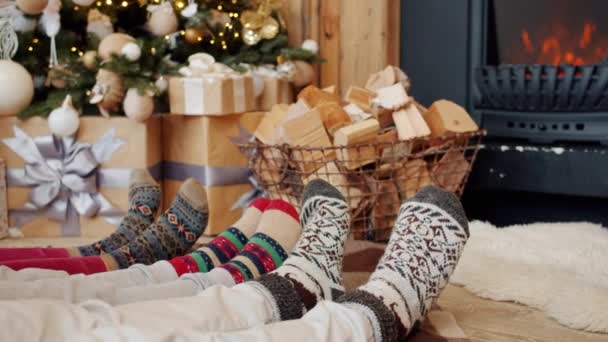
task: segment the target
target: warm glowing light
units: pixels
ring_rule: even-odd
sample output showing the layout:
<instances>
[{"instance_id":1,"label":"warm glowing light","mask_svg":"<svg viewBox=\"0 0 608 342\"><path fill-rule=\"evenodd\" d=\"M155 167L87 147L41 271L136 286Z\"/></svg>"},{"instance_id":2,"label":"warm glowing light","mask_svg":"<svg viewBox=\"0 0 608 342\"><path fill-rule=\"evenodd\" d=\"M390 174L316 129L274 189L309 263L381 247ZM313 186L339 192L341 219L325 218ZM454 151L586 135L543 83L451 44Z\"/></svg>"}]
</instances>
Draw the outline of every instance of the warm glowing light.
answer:
<instances>
[{"instance_id":1,"label":"warm glowing light","mask_svg":"<svg viewBox=\"0 0 608 342\"><path fill-rule=\"evenodd\" d=\"M31 52L32 50L33 52L33 47L31 46L29 46L27 50Z\"/></svg>"},{"instance_id":2,"label":"warm glowing light","mask_svg":"<svg viewBox=\"0 0 608 342\"><path fill-rule=\"evenodd\" d=\"M96 4L98 7L102 6L102 2L101 1L97 1Z\"/></svg>"},{"instance_id":3,"label":"warm glowing light","mask_svg":"<svg viewBox=\"0 0 608 342\"><path fill-rule=\"evenodd\" d=\"M79 50L78 54L81 58L84 54L84 52L80 51Z\"/></svg>"},{"instance_id":4,"label":"warm glowing light","mask_svg":"<svg viewBox=\"0 0 608 342\"><path fill-rule=\"evenodd\" d=\"M75 52L77 51L77 48L76 47L72 47L70 50L70 51Z\"/></svg>"},{"instance_id":5,"label":"warm glowing light","mask_svg":"<svg viewBox=\"0 0 608 342\"><path fill-rule=\"evenodd\" d=\"M223 7L221 4L217 6L217 9L220 11L224 10L223 9Z\"/></svg>"},{"instance_id":6,"label":"warm glowing light","mask_svg":"<svg viewBox=\"0 0 608 342\"><path fill-rule=\"evenodd\" d=\"M36 44L39 43L39 39L37 38L35 38L31 41Z\"/></svg>"},{"instance_id":7,"label":"warm glowing light","mask_svg":"<svg viewBox=\"0 0 608 342\"><path fill-rule=\"evenodd\" d=\"M210 44L214 45L215 44L215 40L213 38L211 41L210 39Z\"/></svg>"},{"instance_id":8,"label":"warm glowing light","mask_svg":"<svg viewBox=\"0 0 608 342\"><path fill-rule=\"evenodd\" d=\"M179 9L183 9L185 6L184 2L180 1L178 1L177 3L176 1L176 5Z\"/></svg>"},{"instance_id":9,"label":"warm glowing light","mask_svg":"<svg viewBox=\"0 0 608 342\"><path fill-rule=\"evenodd\" d=\"M106 4L108 5L112 5L113 4L112 0L106 0Z\"/></svg>"},{"instance_id":10,"label":"warm glowing light","mask_svg":"<svg viewBox=\"0 0 608 342\"><path fill-rule=\"evenodd\" d=\"M234 35L235 38L237 38L241 35L237 32L235 32Z\"/></svg>"},{"instance_id":11,"label":"warm glowing light","mask_svg":"<svg viewBox=\"0 0 608 342\"><path fill-rule=\"evenodd\" d=\"M121 6L124 7L128 7L128 5L129 5L127 1L122 1Z\"/></svg>"}]
</instances>

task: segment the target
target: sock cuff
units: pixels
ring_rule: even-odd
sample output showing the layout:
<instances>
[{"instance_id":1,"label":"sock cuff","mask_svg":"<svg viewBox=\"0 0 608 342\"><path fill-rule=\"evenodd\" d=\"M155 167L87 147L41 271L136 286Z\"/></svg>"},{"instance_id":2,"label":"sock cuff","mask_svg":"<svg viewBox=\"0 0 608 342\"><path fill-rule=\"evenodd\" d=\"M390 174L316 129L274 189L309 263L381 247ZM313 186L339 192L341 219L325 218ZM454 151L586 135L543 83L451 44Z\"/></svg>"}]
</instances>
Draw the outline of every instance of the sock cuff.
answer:
<instances>
[{"instance_id":1,"label":"sock cuff","mask_svg":"<svg viewBox=\"0 0 608 342\"><path fill-rule=\"evenodd\" d=\"M381 341L388 341L393 342L405 337L407 333L402 331L403 327L399 327L401 324L395 313L391 311L391 309L385 305L383 301L370 293L362 290L355 290L353 291L347 291L343 296L336 300L337 303L349 304L352 303L361 305L370 310L373 314L379 331L377 333L382 337Z\"/></svg>"},{"instance_id":2,"label":"sock cuff","mask_svg":"<svg viewBox=\"0 0 608 342\"><path fill-rule=\"evenodd\" d=\"M266 209L271 202L271 200L267 198L263 197L259 197L252 202L249 207L254 207L261 211L262 212Z\"/></svg>"},{"instance_id":3,"label":"sock cuff","mask_svg":"<svg viewBox=\"0 0 608 342\"><path fill-rule=\"evenodd\" d=\"M198 266L195 259L190 256L191 255L186 255L186 256L174 258L168 261L172 265L176 272L178 276L185 274L197 272L199 271Z\"/></svg>"},{"instance_id":4,"label":"sock cuff","mask_svg":"<svg viewBox=\"0 0 608 342\"><path fill-rule=\"evenodd\" d=\"M252 283L256 283L262 286L266 291L270 293L275 302L280 318L280 321L284 321L298 319L302 317L304 313L304 307L299 295L289 280L281 276L272 273L264 275Z\"/></svg>"},{"instance_id":5,"label":"sock cuff","mask_svg":"<svg viewBox=\"0 0 608 342\"><path fill-rule=\"evenodd\" d=\"M283 212L287 214L293 218L299 223L300 222L299 218L299 214L297 210L289 203L283 200L279 199L276 199L271 201L268 205L265 210L267 211L270 210L278 210Z\"/></svg>"}]
</instances>

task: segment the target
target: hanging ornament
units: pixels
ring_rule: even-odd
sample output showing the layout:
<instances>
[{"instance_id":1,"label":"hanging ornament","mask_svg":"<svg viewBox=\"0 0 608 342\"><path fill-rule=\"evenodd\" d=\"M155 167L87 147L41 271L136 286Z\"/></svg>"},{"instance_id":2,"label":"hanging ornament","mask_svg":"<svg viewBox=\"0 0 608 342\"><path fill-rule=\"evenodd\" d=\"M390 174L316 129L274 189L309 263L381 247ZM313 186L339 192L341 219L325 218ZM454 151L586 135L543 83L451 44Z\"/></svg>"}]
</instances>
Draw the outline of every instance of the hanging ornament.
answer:
<instances>
[{"instance_id":1,"label":"hanging ornament","mask_svg":"<svg viewBox=\"0 0 608 342\"><path fill-rule=\"evenodd\" d=\"M90 33L102 40L114 32L114 28L110 17L102 13L96 9L91 9L88 13L87 23L87 27L86 29L87 33Z\"/></svg>"},{"instance_id":2,"label":"hanging ornament","mask_svg":"<svg viewBox=\"0 0 608 342\"><path fill-rule=\"evenodd\" d=\"M311 84L315 77L315 71L311 64L303 61L298 60L293 62L295 68L295 72L290 80L291 80L295 87L303 87L307 85Z\"/></svg>"},{"instance_id":3,"label":"hanging ornament","mask_svg":"<svg viewBox=\"0 0 608 342\"><path fill-rule=\"evenodd\" d=\"M119 75L111 71L104 69L99 69L96 79L97 82L91 91L90 103L97 105L101 113L105 117L110 117L110 111L118 111L124 98L125 92L123 80Z\"/></svg>"},{"instance_id":4,"label":"hanging ornament","mask_svg":"<svg viewBox=\"0 0 608 342\"><path fill-rule=\"evenodd\" d=\"M46 7L47 7L49 0L16 0L16 4L19 9L23 12L29 15L37 15L43 12Z\"/></svg>"},{"instance_id":5,"label":"hanging ornament","mask_svg":"<svg viewBox=\"0 0 608 342\"><path fill-rule=\"evenodd\" d=\"M178 19L174 11L173 7L169 1L165 1L159 5L148 5L147 9L151 14L146 25L149 32L156 36L164 36L176 32L178 28Z\"/></svg>"},{"instance_id":6,"label":"hanging ornament","mask_svg":"<svg viewBox=\"0 0 608 342\"><path fill-rule=\"evenodd\" d=\"M67 95L61 107L55 109L48 115L48 125L51 133L57 136L66 137L74 135L77 131L80 125L79 116L79 112L73 107L71 95Z\"/></svg>"},{"instance_id":7,"label":"hanging ornament","mask_svg":"<svg viewBox=\"0 0 608 342\"><path fill-rule=\"evenodd\" d=\"M312 39L306 39L302 44L302 49L306 50L314 54L317 54L319 51L319 46L318 42Z\"/></svg>"},{"instance_id":8,"label":"hanging ornament","mask_svg":"<svg viewBox=\"0 0 608 342\"><path fill-rule=\"evenodd\" d=\"M0 116L5 116L16 115L28 107L33 99L34 91L34 84L30 73L21 65L15 62L8 60L0 60Z\"/></svg>"},{"instance_id":9,"label":"hanging ornament","mask_svg":"<svg viewBox=\"0 0 608 342\"><path fill-rule=\"evenodd\" d=\"M168 81L164 76L160 76L155 82L155 86L160 94L161 94L165 93L168 88Z\"/></svg>"},{"instance_id":10,"label":"hanging ornament","mask_svg":"<svg viewBox=\"0 0 608 342\"><path fill-rule=\"evenodd\" d=\"M66 78L71 72L67 69L65 65L57 65L49 69L45 83L46 87L52 86L57 89L62 89L66 87Z\"/></svg>"},{"instance_id":11,"label":"hanging ornament","mask_svg":"<svg viewBox=\"0 0 608 342\"><path fill-rule=\"evenodd\" d=\"M208 33L209 32L207 29L203 28L189 28L185 30L184 39L185 39L187 43L192 44L200 43Z\"/></svg>"},{"instance_id":12,"label":"hanging ornament","mask_svg":"<svg viewBox=\"0 0 608 342\"><path fill-rule=\"evenodd\" d=\"M126 116L133 120L137 122L143 122L147 120L153 114L154 108L154 104L153 95L149 93L143 94L143 95L139 93L138 89L134 88L130 88L127 92L123 104L123 109Z\"/></svg>"},{"instance_id":13,"label":"hanging ornament","mask_svg":"<svg viewBox=\"0 0 608 342\"><path fill-rule=\"evenodd\" d=\"M195 0L188 0L188 4L181 12L181 16L186 18L190 18L197 14L198 10L198 6Z\"/></svg>"},{"instance_id":14,"label":"hanging ornament","mask_svg":"<svg viewBox=\"0 0 608 342\"><path fill-rule=\"evenodd\" d=\"M91 50L89 51L88 51L83 55L81 59L85 67L90 70L95 70L98 65L97 57L98 55L97 51Z\"/></svg>"},{"instance_id":15,"label":"hanging ornament","mask_svg":"<svg viewBox=\"0 0 608 342\"><path fill-rule=\"evenodd\" d=\"M272 39L276 37L280 31L280 24L272 15L273 10L279 9L282 5L282 0L261 0L258 9L255 11L248 10L243 12L240 20L243 26L243 41L248 45L255 45L263 39Z\"/></svg>"},{"instance_id":16,"label":"hanging ornament","mask_svg":"<svg viewBox=\"0 0 608 342\"><path fill-rule=\"evenodd\" d=\"M92 5L96 0L72 0L74 4L85 7L88 7Z\"/></svg>"},{"instance_id":17,"label":"hanging ornament","mask_svg":"<svg viewBox=\"0 0 608 342\"><path fill-rule=\"evenodd\" d=\"M116 54L120 55L124 46L129 43L135 42L135 38L123 33L112 33L103 39L100 43L98 47L98 52L101 59L105 61L111 59L112 54Z\"/></svg>"},{"instance_id":18,"label":"hanging ornament","mask_svg":"<svg viewBox=\"0 0 608 342\"><path fill-rule=\"evenodd\" d=\"M140 47L137 43L133 42L128 42L130 43L125 44L121 50L121 54L127 58L128 60L133 62L138 60L141 56L142 52Z\"/></svg>"},{"instance_id":19,"label":"hanging ornament","mask_svg":"<svg viewBox=\"0 0 608 342\"><path fill-rule=\"evenodd\" d=\"M51 40L50 49L50 53L49 66L53 67L58 64L58 61L56 45L56 36L59 32L61 28L61 20L59 12L61 8L61 0L49 0L48 4L44 10L42 15L40 19L40 23L45 33Z\"/></svg>"}]
</instances>

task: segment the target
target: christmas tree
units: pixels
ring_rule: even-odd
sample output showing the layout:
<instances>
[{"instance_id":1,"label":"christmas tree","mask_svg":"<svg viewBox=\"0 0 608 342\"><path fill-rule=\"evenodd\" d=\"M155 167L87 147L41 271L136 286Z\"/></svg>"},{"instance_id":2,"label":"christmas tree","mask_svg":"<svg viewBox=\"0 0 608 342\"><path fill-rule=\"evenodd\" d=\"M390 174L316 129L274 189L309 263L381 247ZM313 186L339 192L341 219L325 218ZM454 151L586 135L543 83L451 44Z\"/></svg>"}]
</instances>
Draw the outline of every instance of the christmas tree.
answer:
<instances>
[{"instance_id":1,"label":"christmas tree","mask_svg":"<svg viewBox=\"0 0 608 342\"><path fill-rule=\"evenodd\" d=\"M161 95L166 87L165 77L176 72L190 55L200 52L208 53L217 60L238 70L245 65L276 64L295 59L316 63L320 61L315 51L287 48L287 29L279 11L283 0L177 0L173 1L155 0L2 0L2 17L9 21L18 38L18 48L13 60L24 66L33 77L35 86L34 102L20 116L45 115L61 104L66 95L71 94L77 107L82 108L84 113L116 114L121 112L120 103L127 89L135 88L140 95L148 94ZM112 95L102 93L108 84L119 85Z\"/></svg>"}]
</instances>

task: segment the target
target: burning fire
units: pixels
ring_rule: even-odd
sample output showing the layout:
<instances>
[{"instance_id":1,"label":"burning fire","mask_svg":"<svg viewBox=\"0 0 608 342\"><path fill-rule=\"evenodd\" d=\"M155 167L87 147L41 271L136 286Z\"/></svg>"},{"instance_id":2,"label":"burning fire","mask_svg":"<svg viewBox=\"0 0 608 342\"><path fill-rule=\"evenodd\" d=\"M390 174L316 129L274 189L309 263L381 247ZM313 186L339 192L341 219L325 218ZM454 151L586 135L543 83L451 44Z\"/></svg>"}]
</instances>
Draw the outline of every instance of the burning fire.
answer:
<instances>
[{"instance_id":1,"label":"burning fire","mask_svg":"<svg viewBox=\"0 0 608 342\"><path fill-rule=\"evenodd\" d=\"M531 34L527 29L521 30L521 43L523 48L522 55L512 59L512 63L522 63L527 64L532 63L557 65L564 64L584 65L599 62L608 56L608 41L607 37L601 37L604 39L599 39L594 35L597 31L597 26L591 22L585 22L581 33L573 33L561 27L556 28L548 34Z\"/></svg>"}]
</instances>

